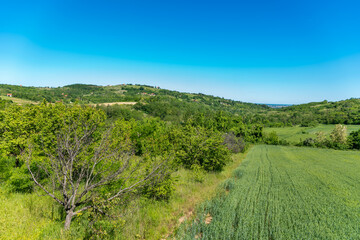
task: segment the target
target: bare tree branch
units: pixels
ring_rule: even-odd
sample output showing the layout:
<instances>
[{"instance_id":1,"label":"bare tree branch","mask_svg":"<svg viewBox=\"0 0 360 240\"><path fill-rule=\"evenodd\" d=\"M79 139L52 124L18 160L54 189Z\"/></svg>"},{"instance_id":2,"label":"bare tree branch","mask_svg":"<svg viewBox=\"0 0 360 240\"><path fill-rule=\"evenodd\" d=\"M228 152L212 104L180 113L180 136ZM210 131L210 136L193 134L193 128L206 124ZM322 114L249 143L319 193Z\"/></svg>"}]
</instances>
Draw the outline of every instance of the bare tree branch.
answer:
<instances>
[{"instance_id":1,"label":"bare tree branch","mask_svg":"<svg viewBox=\"0 0 360 240\"><path fill-rule=\"evenodd\" d=\"M36 185L40 187L43 191L57 202L63 206L67 214L65 225L65 229L69 228L73 216L91 208L95 208L100 212L102 211L93 201L97 191L100 187L113 184L118 184L116 189L113 193L100 201L104 203L112 201L117 198L121 198L141 187L148 182L163 174L167 159L157 163L159 159L146 159L134 158L132 151L125 151L123 146L119 143L115 145L116 138L112 137L112 128L106 130L99 142L94 137L97 129L95 125L81 122L80 119L74 121L64 122L64 128L59 133L57 137L56 148L45 152L47 159L47 163L38 164L51 180L51 184L47 186L42 185L30 167L30 162L32 158L32 147L29 148L27 160L27 165L30 173ZM141 172L142 167L147 171ZM57 197L56 194L63 197Z\"/></svg>"}]
</instances>

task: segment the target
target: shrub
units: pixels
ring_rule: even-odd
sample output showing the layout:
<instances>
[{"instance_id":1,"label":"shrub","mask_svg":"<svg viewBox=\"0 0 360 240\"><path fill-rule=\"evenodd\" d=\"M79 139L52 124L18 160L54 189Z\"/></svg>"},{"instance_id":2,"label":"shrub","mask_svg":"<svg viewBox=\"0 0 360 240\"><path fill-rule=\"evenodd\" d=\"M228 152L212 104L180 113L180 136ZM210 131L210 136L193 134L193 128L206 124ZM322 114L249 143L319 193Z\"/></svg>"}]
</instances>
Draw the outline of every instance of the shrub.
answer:
<instances>
[{"instance_id":1,"label":"shrub","mask_svg":"<svg viewBox=\"0 0 360 240\"><path fill-rule=\"evenodd\" d=\"M15 165L15 158L0 158L0 182L4 181L4 182L8 180L10 178L12 170Z\"/></svg>"},{"instance_id":2,"label":"shrub","mask_svg":"<svg viewBox=\"0 0 360 240\"><path fill-rule=\"evenodd\" d=\"M192 172L192 176L195 182L204 182L206 174L206 171L200 166L196 164L195 164L191 166Z\"/></svg>"},{"instance_id":3,"label":"shrub","mask_svg":"<svg viewBox=\"0 0 360 240\"><path fill-rule=\"evenodd\" d=\"M178 163L189 169L191 169L193 165L197 165L201 166L204 170L209 171L220 171L230 160L230 152L227 147L223 144L224 140L220 134L208 131L202 128L187 126L182 132L178 134L177 145L176 158Z\"/></svg>"},{"instance_id":4,"label":"shrub","mask_svg":"<svg viewBox=\"0 0 360 240\"><path fill-rule=\"evenodd\" d=\"M316 142L313 138L309 138L305 139L302 143L303 147L304 146L314 147Z\"/></svg>"},{"instance_id":5,"label":"shrub","mask_svg":"<svg viewBox=\"0 0 360 240\"><path fill-rule=\"evenodd\" d=\"M23 167L13 169L13 170L10 177L8 181L7 180L9 190L10 192L14 192L29 193L33 191L33 182L27 168L26 169L26 165L21 166Z\"/></svg>"},{"instance_id":6,"label":"shrub","mask_svg":"<svg viewBox=\"0 0 360 240\"><path fill-rule=\"evenodd\" d=\"M270 132L268 135L265 136L264 141L267 144L274 145L278 145L280 142L278 137L275 131Z\"/></svg>"},{"instance_id":7,"label":"shrub","mask_svg":"<svg viewBox=\"0 0 360 240\"><path fill-rule=\"evenodd\" d=\"M319 124L318 123L317 121L304 121L306 122L302 122L300 126L303 127L315 127Z\"/></svg>"},{"instance_id":8,"label":"shrub","mask_svg":"<svg viewBox=\"0 0 360 240\"><path fill-rule=\"evenodd\" d=\"M113 221L108 220L100 219L102 220L98 220L92 223L90 227L86 229L86 231L84 239L114 239L114 235L116 234L117 225L112 222Z\"/></svg>"},{"instance_id":9,"label":"shrub","mask_svg":"<svg viewBox=\"0 0 360 240\"><path fill-rule=\"evenodd\" d=\"M168 174L164 176L164 178L150 185L145 186L143 190L143 194L145 197L154 199L159 200L168 200L171 196L175 189L175 180L170 176L172 175Z\"/></svg>"},{"instance_id":10,"label":"shrub","mask_svg":"<svg viewBox=\"0 0 360 240\"><path fill-rule=\"evenodd\" d=\"M224 141L224 145L233 153L237 153L244 152L246 149L246 144L243 138L241 137L236 137L234 133L232 132L231 132L223 135Z\"/></svg>"},{"instance_id":11,"label":"shrub","mask_svg":"<svg viewBox=\"0 0 360 240\"><path fill-rule=\"evenodd\" d=\"M360 130L355 131L351 132L349 136L347 141L348 143L349 148L354 149L360 149Z\"/></svg>"},{"instance_id":12,"label":"shrub","mask_svg":"<svg viewBox=\"0 0 360 240\"><path fill-rule=\"evenodd\" d=\"M347 137L347 127L345 125L337 124L332 132L331 131L330 137L333 143L344 144L346 143Z\"/></svg>"}]
</instances>

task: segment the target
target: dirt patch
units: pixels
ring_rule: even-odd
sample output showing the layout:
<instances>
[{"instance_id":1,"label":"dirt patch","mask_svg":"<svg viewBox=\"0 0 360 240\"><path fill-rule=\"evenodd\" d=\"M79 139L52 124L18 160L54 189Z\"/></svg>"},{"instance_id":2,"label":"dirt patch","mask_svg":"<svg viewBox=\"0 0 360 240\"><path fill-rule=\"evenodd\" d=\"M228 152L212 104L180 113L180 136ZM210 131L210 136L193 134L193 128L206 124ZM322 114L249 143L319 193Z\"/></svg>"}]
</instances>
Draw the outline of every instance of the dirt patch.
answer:
<instances>
[{"instance_id":1,"label":"dirt patch","mask_svg":"<svg viewBox=\"0 0 360 240\"><path fill-rule=\"evenodd\" d=\"M183 216L180 218L179 219L178 221L180 225L182 223L186 220L186 216Z\"/></svg>"},{"instance_id":2,"label":"dirt patch","mask_svg":"<svg viewBox=\"0 0 360 240\"><path fill-rule=\"evenodd\" d=\"M188 220L193 214L193 209L191 208L189 208L187 212L183 216L178 219L178 223L177 226L181 225L184 221ZM174 230L174 226L171 226L171 227L173 230L164 236L165 237L160 240L163 240L168 239L170 235L171 236L172 235Z\"/></svg>"},{"instance_id":3,"label":"dirt patch","mask_svg":"<svg viewBox=\"0 0 360 240\"><path fill-rule=\"evenodd\" d=\"M210 224L213 218L212 217L209 213L206 215L205 222L205 224Z\"/></svg>"},{"instance_id":4,"label":"dirt patch","mask_svg":"<svg viewBox=\"0 0 360 240\"><path fill-rule=\"evenodd\" d=\"M199 239L202 238L202 233L200 233L196 235L195 238L195 239Z\"/></svg>"},{"instance_id":5,"label":"dirt patch","mask_svg":"<svg viewBox=\"0 0 360 240\"><path fill-rule=\"evenodd\" d=\"M185 215L180 218L179 217L178 223L179 221L179 224L183 223L185 220L190 218L193 214L193 209L189 209L186 213Z\"/></svg>"}]
</instances>

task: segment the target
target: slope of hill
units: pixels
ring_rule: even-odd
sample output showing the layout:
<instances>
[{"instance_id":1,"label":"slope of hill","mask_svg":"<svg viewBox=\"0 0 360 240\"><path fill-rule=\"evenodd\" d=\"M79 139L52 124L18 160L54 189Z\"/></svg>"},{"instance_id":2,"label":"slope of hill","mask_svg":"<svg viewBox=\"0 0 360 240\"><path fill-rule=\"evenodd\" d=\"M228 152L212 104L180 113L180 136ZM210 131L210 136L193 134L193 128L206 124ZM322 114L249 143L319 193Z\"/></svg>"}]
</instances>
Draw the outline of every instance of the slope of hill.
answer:
<instances>
[{"instance_id":1,"label":"slope of hill","mask_svg":"<svg viewBox=\"0 0 360 240\"><path fill-rule=\"evenodd\" d=\"M111 86L102 86L79 84L68 85L63 87L52 88L36 87L29 87L0 84L0 96L5 96L10 92L15 98L41 102L44 98L49 102L55 102L60 101L66 103L71 103L76 101L85 104L94 104L118 102L134 102L138 103L135 108L149 114L163 118L173 115L182 115L186 112L205 112L209 110L219 110L233 114L243 114L251 112L262 112L270 109L265 105L256 104L230 100L203 94L185 93L163 89L156 87L141 85L124 84Z\"/></svg>"},{"instance_id":2,"label":"slope of hill","mask_svg":"<svg viewBox=\"0 0 360 240\"><path fill-rule=\"evenodd\" d=\"M276 111L269 111L267 122L276 122L280 123L284 125L292 125L313 126L319 123L326 124L360 124L360 99L356 98L349 99L335 102L321 101L323 102L313 102L305 104L291 106L279 109L276 109Z\"/></svg>"},{"instance_id":3,"label":"slope of hill","mask_svg":"<svg viewBox=\"0 0 360 240\"><path fill-rule=\"evenodd\" d=\"M14 85L0 84L0 95L5 97L7 93L11 93L15 97L35 101L41 101L45 99L49 102L54 102L59 101L70 102L79 101L83 103L94 103L117 102L125 101L127 100L138 101L152 97L161 96L171 97L187 101L200 102L209 105L235 106L245 108L249 108L268 109L264 104L256 104L230 100L203 94L185 93L163 89L156 87L144 85L136 85L128 84L101 86L82 84L74 84L56 88L44 87L27 87Z\"/></svg>"},{"instance_id":4,"label":"slope of hill","mask_svg":"<svg viewBox=\"0 0 360 240\"><path fill-rule=\"evenodd\" d=\"M199 93L185 93L163 89L156 87L145 85L136 85L128 84L101 86L81 84L75 84L62 87L53 88L43 87L28 87L12 85L0 84L0 96L6 96L7 93L11 93L18 99L40 102L45 99L49 102L54 102L61 101L65 103L71 103L76 101L85 104L94 104L120 102L137 102L132 108L166 120L182 119L186 115L197 113L202 114L206 116L208 111L221 111L228 114L241 116L245 123L257 123L267 126L277 127L298 125L305 126L313 126L319 123L326 124L360 124L360 99L354 98L336 102L323 101L278 108L272 108L264 104L256 104L237 101L212 96ZM109 104L105 104L101 107L107 106L108 110L116 107Z\"/></svg>"}]
</instances>

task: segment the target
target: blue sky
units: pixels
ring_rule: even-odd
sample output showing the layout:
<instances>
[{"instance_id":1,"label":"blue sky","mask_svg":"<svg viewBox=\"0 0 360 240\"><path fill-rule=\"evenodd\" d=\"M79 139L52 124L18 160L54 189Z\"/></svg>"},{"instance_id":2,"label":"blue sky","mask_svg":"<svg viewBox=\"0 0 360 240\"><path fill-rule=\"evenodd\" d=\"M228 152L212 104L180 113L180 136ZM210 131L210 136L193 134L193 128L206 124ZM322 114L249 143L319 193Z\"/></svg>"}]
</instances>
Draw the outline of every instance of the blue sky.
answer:
<instances>
[{"instance_id":1,"label":"blue sky","mask_svg":"<svg viewBox=\"0 0 360 240\"><path fill-rule=\"evenodd\" d=\"M154 1L78 1L74 0L50 1L2 1L0 11L0 83L39 86L59 86L75 83L86 83L102 85L126 83L134 83L154 85L169 89L190 92L199 92L243 101L263 103L301 103L326 99L334 101L359 96L360 82L360 1L310 1L306 0L300 1L210 1Z\"/></svg>"}]
</instances>

